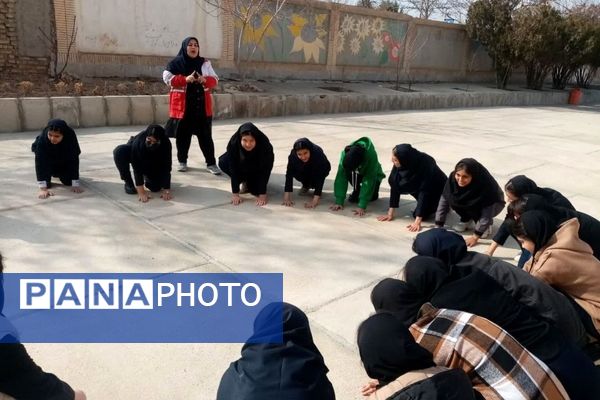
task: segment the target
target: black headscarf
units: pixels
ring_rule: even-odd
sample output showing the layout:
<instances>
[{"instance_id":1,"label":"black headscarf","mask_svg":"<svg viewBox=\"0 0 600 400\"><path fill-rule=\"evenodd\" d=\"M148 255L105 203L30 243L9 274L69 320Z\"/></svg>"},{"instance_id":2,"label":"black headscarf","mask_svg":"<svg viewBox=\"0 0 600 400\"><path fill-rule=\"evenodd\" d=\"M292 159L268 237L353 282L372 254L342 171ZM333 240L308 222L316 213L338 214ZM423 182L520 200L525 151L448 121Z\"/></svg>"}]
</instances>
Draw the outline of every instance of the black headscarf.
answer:
<instances>
[{"instance_id":1,"label":"black headscarf","mask_svg":"<svg viewBox=\"0 0 600 400\"><path fill-rule=\"evenodd\" d=\"M475 220L480 218L482 209L497 202L504 202L502 191L497 182L485 167L473 158L466 158L459 161L452 172L449 176L443 194L448 201L450 205L461 217L466 215ZM472 180L469 185L462 187L459 186L454 176L460 165L465 167L467 172L472 176Z\"/></svg>"},{"instance_id":2,"label":"black headscarf","mask_svg":"<svg viewBox=\"0 0 600 400\"><path fill-rule=\"evenodd\" d=\"M274 153L273 152L273 148L267 136L251 122L246 122L240 126L231 138L227 146L227 151L234 162L238 162L246 158L253 158L256 156L259 160L263 158L262 156ZM241 144L242 133L250 132L256 143L254 149L249 152L245 150Z\"/></svg>"},{"instance_id":3,"label":"black headscarf","mask_svg":"<svg viewBox=\"0 0 600 400\"><path fill-rule=\"evenodd\" d=\"M190 40L195 40L199 43L198 39L194 37L188 37L183 40L181 47L176 57L169 62L166 69L174 75L183 75L187 76L195 71L202 75L201 69L205 59L198 54L198 56L194 58L190 58L187 53L187 47Z\"/></svg>"},{"instance_id":4,"label":"black headscarf","mask_svg":"<svg viewBox=\"0 0 600 400\"><path fill-rule=\"evenodd\" d=\"M451 267L460 261L467 253L467 249L465 241L463 237L453 232L450 232L443 228L436 228L418 234L413 243L412 250L419 255L432 257L440 259L447 267Z\"/></svg>"},{"instance_id":5,"label":"black headscarf","mask_svg":"<svg viewBox=\"0 0 600 400\"><path fill-rule=\"evenodd\" d=\"M242 357L231 364L221 380L217 396L217 400L228 400L232 399L249 400L277 399L308 400L316 399L331 400L335 399L333 388L326 375L328 371L322 356L314 343L306 315L299 308L287 303L271 303L260 312L255 321L253 335L242 349ZM283 315L283 343L250 343L275 337L276 333L272 326L273 316ZM282 327L279 323L275 328Z\"/></svg>"},{"instance_id":6,"label":"black headscarf","mask_svg":"<svg viewBox=\"0 0 600 400\"><path fill-rule=\"evenodd\" d=\"M288 163L292 163L296 169L302 169L309 168L316 173L328 173L331 168L330 164L321 147L313 143L307 138L300 138L294 142L292 149L288 157ZM305 163L298 159L296 152L303 149L307 149L310 153L310 159Z\"/></svg>"},{"instance_id":7,"label":"black headscarf","mask_svg":"<svg viewBox=\"0 0 600 400\"><path fill-rule=\"evenodd\" d=\"M517 197L521 197L526 194L536 194L543 195L541 190L534 181L524 175L517 175L509 180L504 187Z\"/></svg>"},{"instance_id":8,"label":"black headscarf","mask_svg":"<svg viewBox=\"0 0 600 400\"><path fill-rule=\"evenodd\" d=\"M564 197L561 193L553 189L547 188L541 188L532 180L524 175L517 175L509 180L505 186L505 189L509 191L518 198L522 198L524 196L541 196L545 201L549 205L566 208L574 211L575 209L568 199Z\"/></svg>"},{"instance_id":9,"label":"black headscarf","mask_svg":"<svg viewBox=\"0 0 600 400\"><path fill-rule=\"evenodd\" d=\"M424 296L413 286L403 281L397 279L387 278L379 282L373 289L371 293L371 302L376 312L384 311L393 313L399 319L407 326L409 326L416 321L420 308L426 301Z\"/></svg>"},{"instance_id":10,"label":"black headscarf","mask_svg":"<svg viewBox=\"0 0 600 400\"><path fill-rule=\"evenodd\" d=\"M170 171L171 161L171 152L172 148L170 142L163 127L156 124L151 124L146 129L130 139L130 143L132 147L132 164L136 170L146 174L153 174L156 172L162 172ZM145 139L149 136L153 137L161 143L154 146L156 147L149 147Z\"/></svg>"},{"instance_id":11,"label":"black headscarf","mask_svg":"<svg viewBox=\"0 0 600 400\"><path fill-rule=\"evenodd\" d=\"M63 119L52 119L37 137L31 147L32 152L36 152L36 155L53 153L72 156L78 156L81 152L75 132ZM63 139L56 145L52 144L48 138L48 131L58 131L62 133Z\"/></svg>"},{"instance_id":12,"label":"black headscarf","mask_svg":"<svg viewBox=\"0 0 600 400\"><path fill-rule=\"evenodd\" d=\"M535 243L535 249L534 254L546 245L559 228L560 224L559 220L549 213L541 210L525 211L520 217L515 233L519 234L519 226L522 227L523 232L527 238Z\"/></svg>"},{"instance_id":13,"label":"black headscarf","mask_svg":"<svg viewBox=\"0 0 600 400\"><path fill-rule=\"evenodd\" d=\"M415 256L409 260L406 264L404 273L406 282L414 286L422 295L424 300L428 300L446 283L450 280L450 274L444 262L437 258L425 256Z\"/></svg>"},{"instance_id":14,"label":"black headscarf","mask_svg":"<svg viewBox=\"0 0 600 400\"><path fill-rule=\"evenodd\" d=\"M423 162L427 155L415 149L409 144L400 144L394 147L393 152L394 156L400 161L401 167L393 167L390 176L398 187L402 188L402 192L411 193L418 191L423 179L422 174L427 171L422 170Z\"/></svg>"},{"instance_id":15,"label":"black headscarf","mask_svg":"<svg viewBox=\"0 0 600 400\"><path fill-rule=\"evenodd\" d=\"M466 274L466 268L460 268L462 276L449 275L444 269L444 265L440 260L427 257L415 257L407 263L405 268L406 282L414 287L423 294L425 302L431 302L434 307L451 309L468 312L486 318L500 326L507 331L527 348L544 361L552 359L560 350L562 339L559 333L537 315L534 311L523 305L486 273L477 268L473 268Z\"/></svg>"},{"instance_id":16,"label":"black headscarf","mask_svg":"<svg viewBox=\"0 0 600 400\"><path fill-rule=\"evenodd\" d=\"M359 326L357 339L361 360L368 376L379 381L383 385L388 384L407 372L423 369L435 366L432 354L415 342L407 327L396 317L389 313L379 313L369 317Z\"/></svg>"},{"instance_id":17,"label":"black headscarf","mask_svg":"<svg viewBox=\"0 0 600 400\"><path fill-rule=\"evenodd\" d=\"M356 144L345 147L345 156L343 162L343 167L346 172L351 172L357 170L361 164L364 160L366 152L365 148L357 144Z\"/></svg>"}]
</instances>

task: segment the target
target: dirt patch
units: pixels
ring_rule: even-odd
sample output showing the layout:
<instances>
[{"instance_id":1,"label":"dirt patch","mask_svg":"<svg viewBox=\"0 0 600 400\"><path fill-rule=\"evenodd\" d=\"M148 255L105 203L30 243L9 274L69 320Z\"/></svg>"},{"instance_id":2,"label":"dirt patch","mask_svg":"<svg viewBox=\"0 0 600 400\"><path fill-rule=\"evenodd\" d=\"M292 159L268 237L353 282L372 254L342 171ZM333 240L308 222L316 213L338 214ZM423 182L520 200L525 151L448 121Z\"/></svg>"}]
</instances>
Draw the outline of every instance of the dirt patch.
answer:
<instances>
[{"instance_id":1,"label":"dirt patch","mask_svg":"<svg viewBox=\"0 0 600 400\"><path fill-rule=\"evenodd\" d=\"M162 80L154 79L99 78L81 79L66 77L57 82L50 80L40 80L13 82L9 81L0 81L0 97L47 97L70 96L98 96L121 95L164 95L169 93L169 89ZM214 93L264 92L257 84L244 82L221 80Z\"/></svg>"}]
</instances>

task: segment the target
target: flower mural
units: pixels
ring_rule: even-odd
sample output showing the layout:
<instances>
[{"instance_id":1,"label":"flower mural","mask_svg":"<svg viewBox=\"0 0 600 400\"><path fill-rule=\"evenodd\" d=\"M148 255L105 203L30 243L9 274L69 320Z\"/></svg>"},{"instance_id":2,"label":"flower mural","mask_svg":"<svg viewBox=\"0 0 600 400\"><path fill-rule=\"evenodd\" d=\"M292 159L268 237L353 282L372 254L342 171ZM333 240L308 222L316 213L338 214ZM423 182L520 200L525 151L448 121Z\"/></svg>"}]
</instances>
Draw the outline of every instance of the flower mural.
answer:
<instances>
[{"instance_id":1,"label":"flower mural","mask_svg":"<svg viewBox=\"0 0 600 400\"><path fill-rule=\"evenodd\" d=\"M244 26L241 20L235 20L236 35L235 39L240 45L236 50L240 60L249 59L253 61L273 62L308 63L326 64L327 58L330 11L294 4L286 4L275 16L272 3L257 11L255 16Z\"/></svg>"},{"instance_id":2,"label":"flower mural","mask_svg":"<svg viewBox=\"0 0 600 400\"><path fill-rule=\"evenodd\" d=\"M289 54L303 51L305 64L312 60L317 64L320 60L320 52L326 49L325 45L322 39L328 34L323 25L328 16L327 14L318 14L311 18L307 18L298 14L293 14L290 19L290 24L288 27L294 38L293 46Z\"/></svg>"},{"instance_id":3,"label":"flower mural","mask_svg":"<svg viewBox=\"0 0 600 400\"><path fill-rule=\"evenodd\" d=\"M372 49L375 54L379 54L384 50L384 46L383 39L381 36L377 36L373 38L372 45Z\"/></svg>"},{"instance_id":4,"label":"flower mural","mask_svg":"<svg viewBox=\"0 0 600 400\"><path fill-rule=\"evenodd\" d=\"M255 45L263 51L265 50L265 42L268 37L277 37L278 35L274 28L272 23L268 24L271 17L269 14L256 14L245 28L242 35L242 44L254 46ZM241 32L242 26L242 22L237 19L236 24Z\"/></svg>"},{"instance_id":5,"label":"flower mural","mask_svg":"<svg viewBox=\"0 0 600 400\"><path fill-rule=\"evenodd\" d=\"M340 23L336 41L336 51L338 63L352 65L368 65L373 66L395 64L399 60L407 25L406 21L384 19L379 17L359 16L344 13L340 18Z\"/></svg>"}]
</instances>

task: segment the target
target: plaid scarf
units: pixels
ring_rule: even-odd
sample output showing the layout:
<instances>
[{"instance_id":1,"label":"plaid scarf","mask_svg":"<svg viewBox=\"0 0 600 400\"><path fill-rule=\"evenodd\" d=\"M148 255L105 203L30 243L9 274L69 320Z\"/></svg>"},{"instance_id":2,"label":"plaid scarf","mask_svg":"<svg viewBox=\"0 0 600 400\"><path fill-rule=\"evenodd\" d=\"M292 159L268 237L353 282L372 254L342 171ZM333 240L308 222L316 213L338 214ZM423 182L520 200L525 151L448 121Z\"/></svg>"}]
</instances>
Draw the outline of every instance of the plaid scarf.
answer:
<instances>
[{"instance_id":1,"label":"plaid scarf","mask_svg":"<svg viewBox=\"0 0 600 400\"><path fill-rule=\"evenodd\" d=\"M481 393L485 399L501 400L506 399L544 399L553 400L569 398L561 383L551 370L504 330L489 320L469 313L445 309L430 309L431 305L426 305L426 314L410 326L410 332L418 343L433 354L436 365L462 369L470 377L474 389Z\"/></svg>"}]
</instances>

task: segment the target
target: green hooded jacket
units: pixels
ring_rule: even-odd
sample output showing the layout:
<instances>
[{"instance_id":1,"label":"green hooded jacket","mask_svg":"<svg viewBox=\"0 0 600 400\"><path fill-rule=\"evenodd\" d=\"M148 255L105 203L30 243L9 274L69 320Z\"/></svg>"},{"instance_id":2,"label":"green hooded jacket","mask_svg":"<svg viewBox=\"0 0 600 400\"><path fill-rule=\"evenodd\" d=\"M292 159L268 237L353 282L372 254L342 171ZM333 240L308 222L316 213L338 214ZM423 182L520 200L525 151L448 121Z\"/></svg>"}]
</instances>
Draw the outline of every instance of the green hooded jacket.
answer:
<instances>
[{"instance_id":1,"label":"green hooded jacket","mask_svg":"<svg viewBox=\"0 0 600 400\"><path fill-rule=\"evenodd\" d=\"M367 137L363 137L350 144L353 145L358 144L366 150L364 159L358 168L358 173L363 177L360 192L358 204L358 208L366 209L373 195L373 191L377 187L377 183L382 181L385 175L379 162L375 148L371 140ZM340 205L344 205L344 203L348 187L348 175L351 171L346 172L343 166L346 153L342 149L337 173L334 184L334 193L336 204Z\"/></svg>"}]
</instances>

